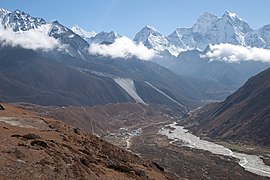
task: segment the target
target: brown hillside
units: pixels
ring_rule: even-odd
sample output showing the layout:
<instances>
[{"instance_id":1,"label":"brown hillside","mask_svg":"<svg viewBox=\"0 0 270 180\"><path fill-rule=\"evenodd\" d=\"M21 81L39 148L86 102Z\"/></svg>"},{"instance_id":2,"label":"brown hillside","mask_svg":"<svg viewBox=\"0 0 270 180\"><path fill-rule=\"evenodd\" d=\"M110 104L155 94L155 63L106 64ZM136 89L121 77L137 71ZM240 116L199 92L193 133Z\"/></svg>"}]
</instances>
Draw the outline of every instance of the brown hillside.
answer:
<instances>
[{"instance_id":1,"label":"brown hillside","mask_svg":"<svg viewBox=\"0 0 270 180\"><path fill-rule=\"evenodd\" d=\"M160 170L156 165L149 161L145 160L138 156L115 146L95 136L86 133L79 129L53 119L42 118L28 111L5 104L3 106L5 110L0 110L0 133L1 139L0 154L0 175L1 179L151 179L171 179L173 177Z\"/></svg>"},{"instance_id":2,"label":"brown hillside","mask_svg":"<svg viewBox=\"0 0 270 180\"><path fill-rule=\"evenodd\" d=\"M227 98L224 102L220 103L211 104L199 110L195 119L200 124L190 128L194 132L206 134L213 138L219 138L231 141L239 141L243 142L256 144L269 146L270 144L270 97L270 69L268 69L251 78L239 89L233 94Z\"/></svg>"}]
</instances>

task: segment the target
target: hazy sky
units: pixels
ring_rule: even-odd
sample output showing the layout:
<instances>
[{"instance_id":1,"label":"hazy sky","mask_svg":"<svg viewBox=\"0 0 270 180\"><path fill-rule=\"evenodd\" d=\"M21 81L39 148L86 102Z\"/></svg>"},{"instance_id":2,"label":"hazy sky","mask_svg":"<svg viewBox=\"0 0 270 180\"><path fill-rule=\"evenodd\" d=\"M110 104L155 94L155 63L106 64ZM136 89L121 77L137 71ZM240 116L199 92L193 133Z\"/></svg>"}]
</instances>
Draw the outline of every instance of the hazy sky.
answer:
<instances>
[{"instance_id":1,"label":"hazy sky","mask_svg":"<svg viewBox=\"0 0 270 180\"><path fill-rule=\"evenodd\" d=\"M188 27L192 26L198 17L205 12L209 12L218 16L222 16L226 10L234 12L249 23L252 28L258 28L266 24L270 24L270 13L269 9L270 5L270 0L259 0L255 1L249 0L169 0L79 0L75 1L67 0L0 0L0 7L5 8L11 11L18 9L22 10L35 17L41 17L48 21L57 20L64 25L71 27L76 24L87 30L96 31L96 32L113 30L123 35L133 38L140 29L146 25L150 25L156 28L164 35L168 35L178 27Z\"/></svg>"}]
</instances>

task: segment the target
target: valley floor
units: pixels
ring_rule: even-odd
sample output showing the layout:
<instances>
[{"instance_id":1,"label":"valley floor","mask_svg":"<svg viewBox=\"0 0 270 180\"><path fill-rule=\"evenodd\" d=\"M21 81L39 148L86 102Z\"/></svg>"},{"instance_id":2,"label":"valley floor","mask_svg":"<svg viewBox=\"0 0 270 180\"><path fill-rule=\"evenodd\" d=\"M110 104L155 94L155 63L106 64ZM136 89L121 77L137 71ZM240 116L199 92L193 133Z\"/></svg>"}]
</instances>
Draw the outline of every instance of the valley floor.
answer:
<instances>
[{"instance_id":1,"label":"valley floor","mask_svg":"<svg viewBox=\"0 0 270 180\"><path fill-rule=\"evenodd\" d=\"M131 151L155 162L167 170L175 173L175 175L181 179L225 179L229 177L232 179L267 179L267 177L259 176L249 172L239 165L237 159L221 155L213 154L207 151L192 148L170 143L171 140L159 133L160 129L169 124L168 120L167 122L161 122L154 124L150 124L140 128L141 132L133 136L126 132L124 133L113 133L104 137L106 140L123 148L129 149ZM218 142L221 144L235 151L241 152L249 154L254 154L264 158L264 163L269 164L269 158L266 157L270 154L270 149L253 146L251 147L243 145L235 145L224 142ZM128 143L124 140L129 140ZM252 147L254 151L251 151Z\"/></svg>"},{"instance_id":2,"label":"valley floor","mask_svg":"<svg viewBox=\"0 0 270 180\"><path fill-rule=\"evenodd\" d=\"M30 106L26 108L44 116L53 117L71 123L90 132L100 135L104 139L118 146L142 157L150 160L157 164L160 168L173 173L179 179L255 179L269 179L266 177L260 176L247 171L238 164L238 160L234 158L226 156L213 154L207 151L181 146L181 142L171 143L171 139L166 136L160 134L159 131L166 126L175 122L182 122L181 115L173 113L176 112L172 109L134 104L113 104L104 106L75 108L75 107L58 108L52 107L34 107ZM249 146L238 144L232 144L220 141L218 143L236 152L241 152L247 154L253 154L262 157L265 163L269 165L269 159L270 149L256 146Z\"/></svg>"}]
</instances>

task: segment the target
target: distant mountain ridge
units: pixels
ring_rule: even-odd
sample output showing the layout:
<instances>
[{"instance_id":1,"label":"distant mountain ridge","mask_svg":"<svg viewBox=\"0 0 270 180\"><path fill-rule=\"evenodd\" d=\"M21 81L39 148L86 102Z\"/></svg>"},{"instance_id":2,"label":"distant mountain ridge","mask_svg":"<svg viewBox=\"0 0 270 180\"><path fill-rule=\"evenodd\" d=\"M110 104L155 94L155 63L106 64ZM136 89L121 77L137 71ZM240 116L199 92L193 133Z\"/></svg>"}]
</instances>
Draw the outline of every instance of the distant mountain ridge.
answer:
<instances>
[{"instance_id":1,"label":"distant mountain ridge","mask_svg":"<svg viewBox=\"0 0 270 180\"><path fill-rule=\"evenodd\" d=\"M236 90L244 84L247 79L256 74L270 67L270 62L264 62L251 60L249 61L241 61L233 63L229 63L225 61L220 60L216 60L212 61L206 57L202 57L206 54L198 50L189 50L179 54L177 57L168 58L169 56L164 57L160 59L156 59L155 62L169 69L177 74L187 76L206 79L213 80L219 83L232 90Z\"/></svg>"},{"instance_id":2,"label":"distant mountain ridge","mask_svg":"<svg viewBox=\"0 0 270 180\"><path fill-rule=\"evenodd\" d=\"M197 49L203 52L209 44L214 44L227 43L236 45L247 46L262 48L269 48L270 40L270 25L266 25L256 30L252 29L247 22L240 18L237 14L227 11L220 17L216 16L207 12L202 14L191 28L178 28L167 36L163 35L155 28L147 25L136 34L133 40L137 43L141 42L147 47L155 50L158 52L168 51L172 55L177 56L180 52L193 49ZM19 10L12 12L4 9L0 9L0 14L1 24L6 28L10 28L14 31L26 31L32 29L36 29L43 25L49 24L54 31L49 33L50 36L54 35L55 38L58 38L66 34L66 38L60 38L61 42L65 43L70 42L75 46L75 50L68 49L76 56L78 56L78 50L80 55L84 53L84 49L88 47L92 43L113 43L118 38L123 36L113 31L96 33L91 31L89 32L81 28L77 25L70 29L65 27L57 22L50 23L41 18L35 18L24 12Z\"/></svg>"},{"instance_id":3,"label":"distant mountain ridge","mask_svg":"<svg viewBox=\"0 0 270 180\"><path fill-rule=\"evenodd\" d=\"M234 13L227 10L221 17L219 17L208 12L203 13L197 20L192 27L188 28L176 28L171 34L167 35L163 35L158 30L151 26L147 25L140 30L135 36L133 40L137 43L142 42L147 48L153 49L162 54L161 52L168 51L171 55L177 56L180 52L188 50L196 49L202 51L206 49L209 44L219 44L226 43L235 45L239 45L247 47L270 48L270 30L269 25L265 25L258 29L252 29L247 22ZM113 38L115 39L108 38L107 42L112 42L117 38L122 37L120 35ZM71 29L76 29L77 26L75 26ZM106 35L101 36L106 38ZM95 39L95 36L90 37ZM85 37L84 39L90 39ZM92 41L87 41L90 43Z\"/></svg>"},{"instance_id":4,"label":"distant mountain ridge","mask_svg":"<svg viewBox=\"0 0 270 180\"><path fill-rule=\"evenodd\" d=\"M207 12L201 15L193 26L189 28L178 28L173 32L167 36L162 35L157 29L151 28L151 33L147 33L148 29L144 28L135 36L134 41L144 43L148 47L161 51L165 49L173 54L175 52L172 49L180 51L190 49L197 49L202 51L210 44L214 44L227 43L236 45L256 47L263 48L269 48L269 30L268 25L262 27L262 28L255 30L252 29L247 22L240 18L237 14L227 11L220 17L216 16Z\"/></svg>"}]
</instances>

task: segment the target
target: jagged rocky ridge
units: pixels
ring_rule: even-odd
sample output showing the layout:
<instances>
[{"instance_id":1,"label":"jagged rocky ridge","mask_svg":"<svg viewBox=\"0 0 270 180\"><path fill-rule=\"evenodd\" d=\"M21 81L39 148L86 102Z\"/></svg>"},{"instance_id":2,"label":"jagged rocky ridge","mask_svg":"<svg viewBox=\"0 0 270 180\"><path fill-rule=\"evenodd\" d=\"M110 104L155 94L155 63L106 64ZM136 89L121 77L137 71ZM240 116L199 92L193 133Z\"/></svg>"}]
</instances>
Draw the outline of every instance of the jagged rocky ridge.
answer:
<instances>
[{"instance_id":1,"label":"jagged rocky ridge","mask_svg":"<svg viewBox=\"0 0 270 180\"><path fill-rule=\"evenodd\" d=\"M152 27L148 26L145 27L135 36L134 41L143 43L148 47L161 51L168 50L172 55L177 54L181 51L191 49L196 49L204 51L206 47L210 44L214 44L227 43L236 45L247 46L262 48L269 48L269 25L266 25L256 30L252 29L247 22L240 18L237 14L227 11L221 16L223 17L218 17L209 13L205 13L201 15L193 26L189 28L178 28L173 32L167 36L162 35L159 31Z\"/></svg>"}]
</instances>

